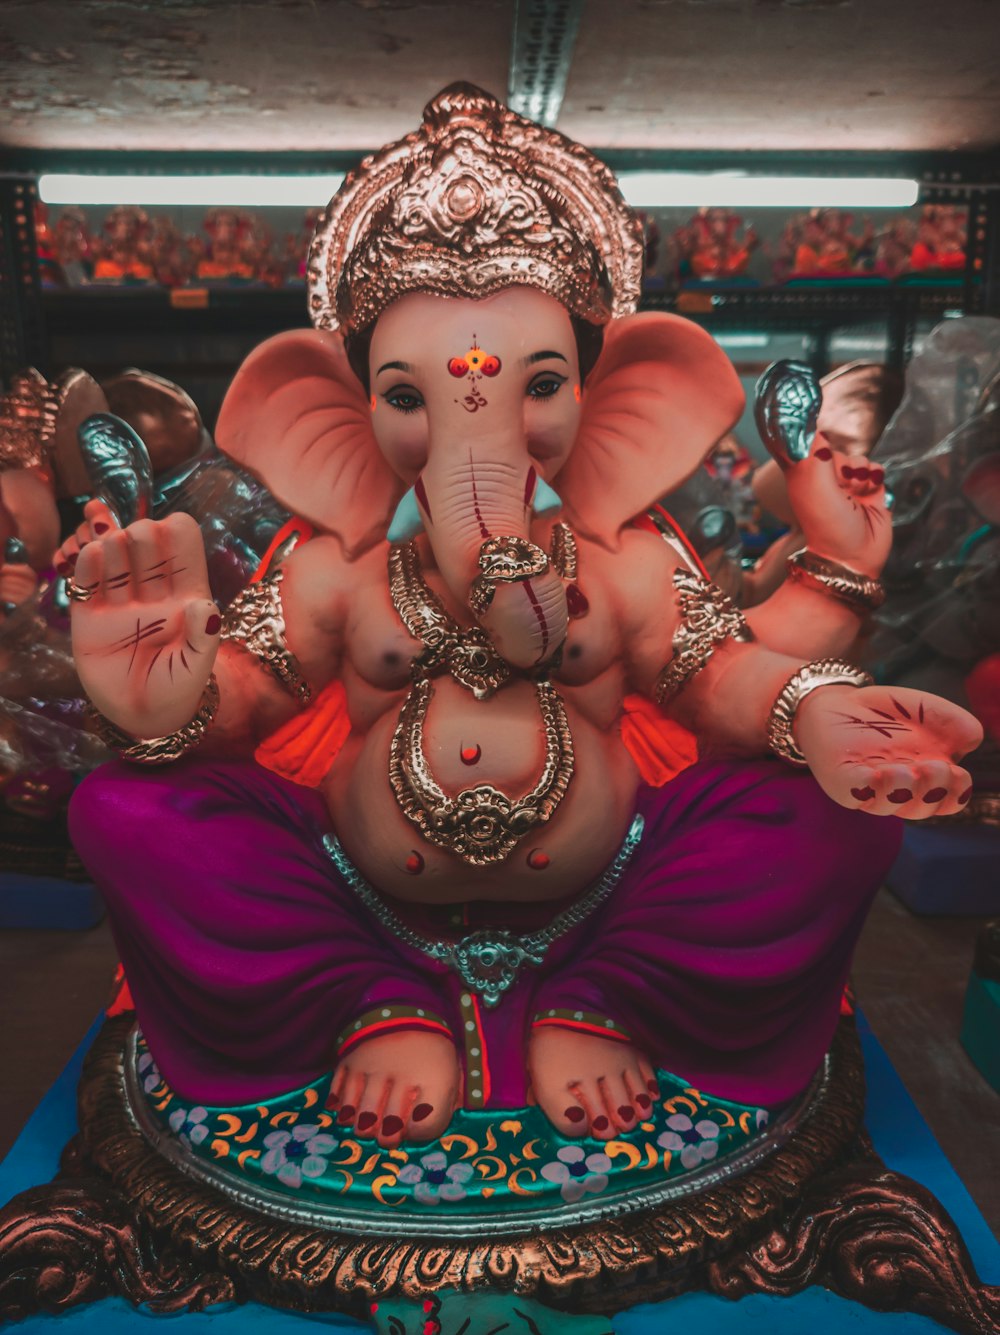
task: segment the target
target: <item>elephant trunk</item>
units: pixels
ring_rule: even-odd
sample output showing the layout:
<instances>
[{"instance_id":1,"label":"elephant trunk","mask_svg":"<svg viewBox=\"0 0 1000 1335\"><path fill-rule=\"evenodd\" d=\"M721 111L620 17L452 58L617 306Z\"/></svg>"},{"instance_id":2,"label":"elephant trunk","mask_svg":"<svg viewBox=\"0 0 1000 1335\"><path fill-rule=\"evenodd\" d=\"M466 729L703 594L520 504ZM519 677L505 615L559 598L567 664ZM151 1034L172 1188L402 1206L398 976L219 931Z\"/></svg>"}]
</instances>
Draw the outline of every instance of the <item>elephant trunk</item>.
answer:
<instances>
[{"instance_id":1,"label":"elephant trunk","mask_svg":"<svg viewBox=\"0 0 1000 1335\"><path fill-rule=\"evenodd\" d=\"M468 448L452 453L448 466L434 465L433 454L417 485L417 498L424 512L426 531L440 572L452 595L468 608L471 586L480 574L479 556L484 543L495 537L514 538L530 542L531 505L536 475L525 450L507 458L485 452L477 441L476 459ZM568 621L564 584L550 567L543 573L512 583L497 583L490 608L475 618L489 633L499 653L512 665L527 669L546 661L564 641Z\"/></svg>"}]
</instances>

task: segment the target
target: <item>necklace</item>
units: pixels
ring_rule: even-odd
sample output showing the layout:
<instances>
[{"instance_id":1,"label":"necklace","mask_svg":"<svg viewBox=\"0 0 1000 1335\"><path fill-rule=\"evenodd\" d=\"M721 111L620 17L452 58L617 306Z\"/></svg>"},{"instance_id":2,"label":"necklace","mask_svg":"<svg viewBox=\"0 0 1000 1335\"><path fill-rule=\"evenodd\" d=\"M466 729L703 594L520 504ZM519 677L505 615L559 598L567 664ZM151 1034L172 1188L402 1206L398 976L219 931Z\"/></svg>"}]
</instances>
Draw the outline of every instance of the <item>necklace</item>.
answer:
<instances>
[{"instance_id":1,"label":"necklace","mask_svg":"<svg viewBox=\"0 0 1000 1335\"><path fill-rule=\"evenodd\" d=\"M459 626L424 580L415 543L391 546L389 554L389 588L394 607L410 634L424 646L411 665L414 681L400 711L390 750L389 780L399 807L429 843L452 853L471 865L484 866L505 860L523 837L538 825L549 820L567 791L574 769L574 749L567 715L561 698L548 680L535 680L534 685L545 736L545 757L539 778L529 792L515 799L490 784L481 784L449 797L434 778L423 744L424 724L434 691L430 676L446 671L478 699L486 699L511 680L511 667L498 655L485 630ZM553 537L560 571L575 563L575 543L567 526L558 524L559 538Z\"/></svg>"},{"instance_id":2,"label":"necklace","mask_svg":"<svg viewBox=\"0 0 1000 1335\"><path fill-rule=\"evenodd\" d=\"M410 928L352 864L335 835L325 835L322 842L326 853L357 898L397 939L432 959L443 962L456 973L470 990L481 996L486 1008L494 1008L516 980L522 965L541 966L550 946L589 916L606 901L619 882L642 837L645 819L638 813L633 819L622 846L602 875L579 900L558 914L548 926L534 933L519 935L505 930L481 929L454 942L435 940Z\"/></svg>"}]
</instances>

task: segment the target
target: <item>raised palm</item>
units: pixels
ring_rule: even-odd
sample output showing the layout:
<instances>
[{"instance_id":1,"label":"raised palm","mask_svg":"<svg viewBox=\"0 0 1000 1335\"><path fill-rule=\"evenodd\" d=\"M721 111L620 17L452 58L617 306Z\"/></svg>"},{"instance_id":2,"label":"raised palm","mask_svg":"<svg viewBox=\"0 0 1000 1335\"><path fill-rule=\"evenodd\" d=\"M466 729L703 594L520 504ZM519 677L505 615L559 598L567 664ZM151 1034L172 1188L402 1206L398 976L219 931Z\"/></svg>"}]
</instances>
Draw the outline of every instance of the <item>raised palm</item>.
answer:
<instances>
[{"instance_id":1,"label":"raised palm","mask_svg":"<svg viewBox=\"0 0 1000 1335\"><path fill-rule=\"evenodd\" d=\"M73 579L80 589L93 592L89 599L73 601L71 617L73 652L80 679L91 701L107 718L134 737L157 737L176 730L194 717L217 655L221 622L210 593L203 542L196 522L189 516L177 513L162 521L141 520L124 531L114 530L89 542L80 552Z\"/></svg>"}]
</instances>

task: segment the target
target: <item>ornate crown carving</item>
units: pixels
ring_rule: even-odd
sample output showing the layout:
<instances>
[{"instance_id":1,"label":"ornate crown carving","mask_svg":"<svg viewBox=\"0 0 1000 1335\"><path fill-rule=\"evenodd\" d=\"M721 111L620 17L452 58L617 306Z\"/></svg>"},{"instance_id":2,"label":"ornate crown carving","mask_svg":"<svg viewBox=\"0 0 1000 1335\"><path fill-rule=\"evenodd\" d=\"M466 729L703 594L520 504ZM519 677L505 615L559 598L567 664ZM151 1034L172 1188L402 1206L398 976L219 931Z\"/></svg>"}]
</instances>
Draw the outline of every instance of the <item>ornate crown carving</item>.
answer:
<instances>
[{"instance_id":1,"label":"ornate crown carving","mask_svg":"<svg viewBox=\"0 0 1000 1335\"><path fill-rule=\"evenodd\" d=\"M353 332L367 328L391 302L409 291L425 291L447 296L484 297L513 284L533 285L557 298L573 314L597 325L635 310L639 298L642 267L641 227L624 201L612 172L586 149L554 131L520 117L481 89L460 82L443 90L426 106L421 128L364 160L347 178L320 219L309 251L308 286L311 319L317 328Z\"/></svg>"},{"instance_id":2,"label":"ornate crown carving","mask_svg":"<svg viewBox=\"0 0 1000 1335\"><path fill-rule=\"evenodd\" d=\"M0 469L33 467L44 463L51 451L59 407L59 392L32 366L12 376L9 390L0 400Z\"/></svg>"}]
</instances>

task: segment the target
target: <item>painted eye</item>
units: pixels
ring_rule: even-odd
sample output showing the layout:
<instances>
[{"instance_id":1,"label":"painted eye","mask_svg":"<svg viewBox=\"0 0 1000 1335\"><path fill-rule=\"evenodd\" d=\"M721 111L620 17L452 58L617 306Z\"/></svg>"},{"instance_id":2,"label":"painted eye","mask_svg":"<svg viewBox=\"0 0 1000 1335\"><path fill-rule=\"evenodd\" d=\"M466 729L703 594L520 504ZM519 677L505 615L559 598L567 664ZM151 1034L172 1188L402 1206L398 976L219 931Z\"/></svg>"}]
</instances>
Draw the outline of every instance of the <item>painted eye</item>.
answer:
<instances>
[{"instance_id":1,"label":"painted eye","mask_svg":"<svg viewBox=\"0 0 1000 1335\"><path fill-rule=\"evenodd\" d=\"M499 358L491 355L484 358L480 369L482 374L488 377L494 377L501 371L501 362Z\"/></svg>"},{"instance_id":2,"label":"painted eye","mask_svg":"<svg viewBox=\"0 0 1000 1335\"><path fill-rule=\"evenodd\" d=\"M565 382L566 378L552 373L544 373L533 381L528 389L528 396L538 399L545 399L553 397Z\"/></svg>"},{"instance_id":3,"label":"painted eye","mask_svg":"<svg viewBox=\"0 0 1000 1335\"><path fill-rule=\"evenodd\" d=\"M396 387L384 395L385 401L396 410L403 413L412 413L424 406L422 397L413 389L406 387Z\"/></svg>"},{"instance_id":4,"label":"painted eye","mask_svg":"<svg viewBox=\"0 0 1000 1335\"><path fill-rule=\"evenodd\" d=\"M455 357L448 362L448 369L451 375L457 378L464 376L469 372L470 367L468 361L463 358Z\"/></svg>"}]
</instances>

